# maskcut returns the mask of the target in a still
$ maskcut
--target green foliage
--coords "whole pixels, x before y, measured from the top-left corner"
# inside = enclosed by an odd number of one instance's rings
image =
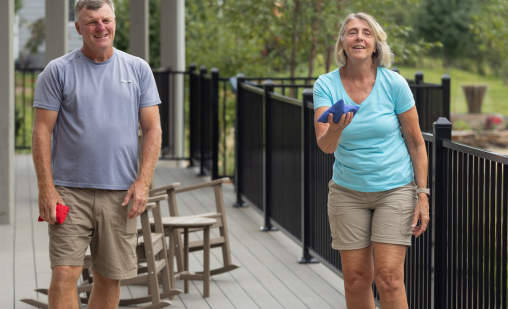
[[[114,47],[125,52],[129,52],[130,20],[130,0],[117,0],[115,5],[116,25],[116,30],[114,42]],[[150,0],[149,5],[149,63],[151,67],[158,67],[160,64],[160,30],[159,23],[160,17],[159,8],[160,0]]]
[[[471,130],[471,126],[465,121],[463,120],[458,120],[454,122],[452,126],[454,130]]]
[[[505,23],[508,18],[508,2],[500,0],[484,0],[482,6],[480,6],[478,12],[473,18],[472,32],[480,43],[478,44],[477,49],[480,54],[495,71],[497,75],[502,77],[506,86],[508,83],[508,59],[506,55],[508,54],[508,25]]]
[[[404,8],[417,6],[419,0],[381,0],[377,1],[363,0],[356,1],[348,0],[233,0],[229,1],[217,0],[206,0],[202,1],[186,1],[185,17],[186,41],[186,60],[201,65],[206,65],[208,69],[218,66],[221,76],[231,76],[241,72],[249,76],[307,75],[311,76],[324,67],[326,72],[335,69],[333,52],[341,22],[349,13],[363,11],[375,16],[388,34],[388,42],[394,51],[396,61],[407,63],[416,62],[420,55],[439,44],[427,42],[419,38],[415,38],[415,33],[409,22],[411,18]],[[115,40],[115,47],[128,52],[129,42],[129,0],[117,0],[116,5],[117,30]],[[159,0],[150,0],[150,65],[159,66]],[[393,11],[397,12],[394,17]]]
[[[452,59],[458,57],[464,57],[468,51],[471,44],[470,26],[472,22],[473,4],[473,0],[423,0],[422,7],[415,20],[415,25],[418,31],[423,38],[431,42],[438,41],[442,43],[444,48],[440,50],[445,60],[445,65],[452,65]]]
[[[21,127],[24,122],[24,117],[21,112],[21,108],[20,105],[16,104],[15,107],[15,136],[17,137],[19,134]]]
[[[116,0],[115,5],[115,9],[116,29],[114,41],[114,47],[125,52],[129,52],[129,43],[130,27],[129,0]]]
[[[29,28],[31,34],[30,37],[26,43],[25,46],[26,51],[30,53],[31,54],[37,53],[38,49],[38,47],[42,45],[44,43],[45,39],[45,18],[41,18],[30,24],[28,28]]]
[[[446,69],[446,72],[450,75],[451,81],[451,102],[450,111],[453,113],[468,113],[468,108],[467,101],[464,92],[460,85],[469,84],[487,84],[489,87],[482,102],[482,113],[499,113],[504,115],[508,115],[508,104],[505,103],[508,96],[508,87],[504,86],[502,79],[493,75],[485,76],[462,70],[456,68]],[[409,66],[398,66],[401,75],[407,79],[414,79],[415,71],[420,70],[424,75],[424,82],[431,83],[441,84],[441,80],[442,76],[445,72],[445,70],[442,66],[431,69],[426,69],[421,67]]]
[[[23,6],[23,0],[16,0],[14,1],[15,9],[15,15]]]
[[[149,5],[149,12],[150,16],[149,21],[149,45],[150,43],[149,52],[149,63],[151,67],[159,67],[160,65],[160,15],[159,8],[160,4],[160,0],[150,0]]]

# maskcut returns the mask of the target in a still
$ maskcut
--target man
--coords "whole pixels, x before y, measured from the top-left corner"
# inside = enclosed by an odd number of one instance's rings
[[[76,284],[81,272],[86,249],[90,244],[94,282],[88,308],[117,308],[120,295],[119,280],[136,276],[137,270],[137,259],[135,255],[137,216],[145,210],[151,180],[161,146],[161,132],[158,108],[160,101],[152,73],[146,62],[113,48],[115,25],[114,5],[110,0],[80,0],[75,5],[76,29],[83,38],[83,47],[50,62],[38,78],[34,101],[35,113],[32,146],[34,163],[38,180],[40,216],[48,222],[52,276],[49,294],[49,305],[51,309],[66,308],[78,308]],[[63,225],[56,224],[56,206],[57,202],[71,208]],[[142,161],[138,172],[137,157],[138,120],[143,132]]]

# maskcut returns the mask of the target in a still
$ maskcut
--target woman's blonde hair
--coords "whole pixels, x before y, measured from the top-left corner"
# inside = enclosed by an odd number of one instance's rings
[[[376,43],[376,52],[372,54],[373,63],[377,66],[388,68],[390,67],[394,57],[390,47],[386,42],[387,36],[383,29],[373,17],[368,14],[361,12],[357,13],[349,14],[345,19],[340,29],[338,39],[335,46],[335,59],[338,65],[347,65],[347,56],[341,44],[344,40],[344,36],[346,29],[348,23],[356,18],[366,22],[374,35]]]

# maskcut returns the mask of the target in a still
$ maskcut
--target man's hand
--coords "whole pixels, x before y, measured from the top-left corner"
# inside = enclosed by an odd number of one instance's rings
[[[412,231],[415,238],[417,238],[426,231],[428,224],[430,220],[429,211],[429,204],[427,195],[424,192],[419,194],[418,202],[416,207],[412,225],[413,230]],[[422,225],[416,226],[419,219]]]
[[[52,186],[47,189],[39,190],[39,196],[38,200],[39,208],[39,214],[41,218],[50,224],[54,225],[57,222],[56,217],[56,204],[58,203],[64,205],[64,203],[61,197],[55,188]]]
[[[132,207],[130,211],[127,215],[128,218],[131,219],[135,218],[144,212],[148,200],[149,192],[149,186],[144,185],[140,181],[136,180],[131,186],[128,191],[122,203],[124,207],[128,204],[131,199],[133,200]]]

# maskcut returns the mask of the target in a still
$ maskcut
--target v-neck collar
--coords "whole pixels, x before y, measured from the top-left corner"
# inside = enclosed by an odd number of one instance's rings
[[[375,91],[377,91],[378,80],[379,80],[380,69],[378,66],[376,69],[376,78],[375,83],[371,91],[367,97],[359,104],[352,100],[349,96],[343,85],[342,80],[340,74],[340,70],[341,66],[337,71],[340,83],[340,88],[341,90],[345,95],[348,100],[354,104],[359,106],[363,106],[367,104],[371,100],[369,100]]]

